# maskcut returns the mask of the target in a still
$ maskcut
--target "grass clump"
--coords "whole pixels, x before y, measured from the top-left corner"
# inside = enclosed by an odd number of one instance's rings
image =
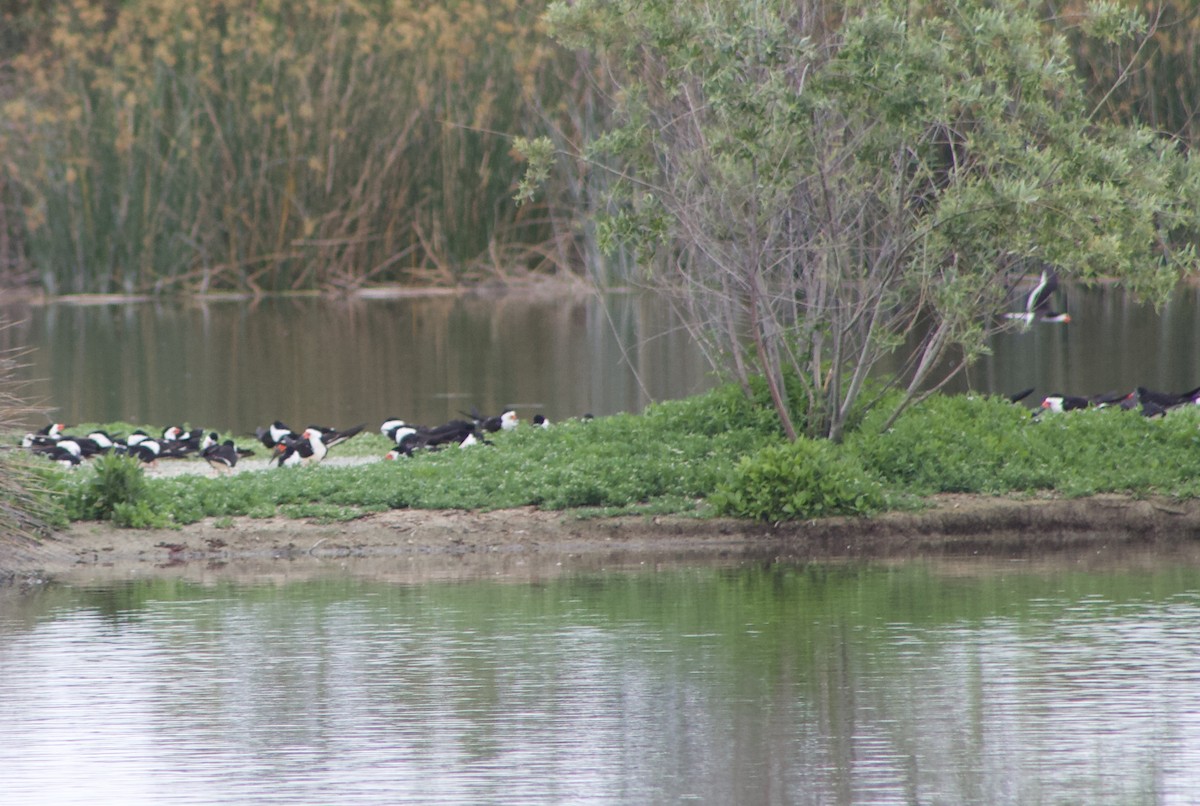
[[[64,503],[68,515],[74,520],[110,520],[117,526],[141,528],[167,525],[171,522],[165,506],[155,506],[154,499],[160,498],[154,494],[139,461],[127,456],[111,454],[97,458],[82,482],[72,488]]]

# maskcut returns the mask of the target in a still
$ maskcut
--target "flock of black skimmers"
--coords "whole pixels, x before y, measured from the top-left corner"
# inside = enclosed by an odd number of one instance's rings
[[[156,437],[139,428],[128,435],[110,434],[103,430],[94,430],[82,435],[67,434],[63,423],[51,423],[23,438],[22,446],[65,467],[74,467],[91,457],[112,452],[135,458],[148,465],[164,459],[202,458],[219,472],[231,472],[241,458],[255,454],[255,449],[237,446],[233,439],[221,440],[217,432],[168,426]],[[422,450],[434,450],[447,446],[468,447],[479,444],[490,444],[487,434],[516,428],[520,420],[514,410],[507,410],[500,415],[484,417],[475,412],[435,427],[411,425],[398,418],[387,418],[378,430],[396,445],[386,454],[385,459],[398,459]],[[321,463],[333,447],[361,433],[366,424],[341,429],[312,425],[297,433],[279,420],[267,427],[256,429],[255,441],[269,452],[268,466],[288,467]],[[535,426],[548,427],[549,423],[540,413],[532,419]]]
[[[1033,414],[1034,418],[1045,412],[1060,413],[1070,411],[1116,407],[1125,410],[1137,410],[1145,417],[1160,417],[1175,409],[1200,404],[1200,387],[1183,392],[1163,392],[1139,386],[1130,392],[1109,392],[1088,396],[1068,395],[1057,393],[1046,396]],[[1030,388],[1008,396],[1010,401],[1017,403],[1030,396],[1034,390]]]

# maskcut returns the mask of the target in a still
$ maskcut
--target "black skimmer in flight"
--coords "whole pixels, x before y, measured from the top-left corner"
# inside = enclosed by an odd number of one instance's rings
[[[1024,312],[1006,314],[1007,318],[1021,320],[1027,328],[1032,322],[1037,321],[1051,323],[1068,323],[1072,320],[1065,311],[1059,312],[1051,308],[1052,297],[1059,287],[1059,282],[1057,274],[1051,267],[1042,270],[1039,281],[1026,298],[1026,303]]]

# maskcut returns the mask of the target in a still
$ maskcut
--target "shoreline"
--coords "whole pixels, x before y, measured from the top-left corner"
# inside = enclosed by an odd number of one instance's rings
[[[131,530],[95,522],[79,522],[41,542],[21,537],[0,539],[0,578],[22,586],[51,583],[98,584],[144,579],[184,579],[197,582],[274,583],[349,576],[404,583],[492,578],[524,582],[564,574],[640,568],[672,568],[755,564],[971,558],[1013,561],[1058,558],[1072,563],[1113,561],[1132,551],[1200,560],[1200,500],[1139,499],[1109,494],[1080,499],[987,497],[974,495],[942,495],[931,498],[929,508],[915,512],[893,512],[869,518],[835,518],[774,525],[730,519],[634,516],[581,519],[569,512],[522,509],[485,512],[393,510],[342,523],[323,524],[277,518],[202,522],[177,529]]]

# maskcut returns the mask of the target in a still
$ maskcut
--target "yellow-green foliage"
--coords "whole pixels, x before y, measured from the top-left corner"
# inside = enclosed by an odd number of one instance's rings
[[[562,96],[573,91],[574,59],[551,44],[540,29],[541,4],[506,0],[461,2],[282,0],[248,3],[229,0],[69,0],[24,27],[33,31],[12,56],[0,92],[0,192],[7,195],[3,225],[52,291],[125,291],[170,288],[261,290],[352,285],[382,281],[455,283],[480,271],[540,269],[553,232],[541,212],[512,202],[516,174],[510,136],[539,132],[568,106]]]

